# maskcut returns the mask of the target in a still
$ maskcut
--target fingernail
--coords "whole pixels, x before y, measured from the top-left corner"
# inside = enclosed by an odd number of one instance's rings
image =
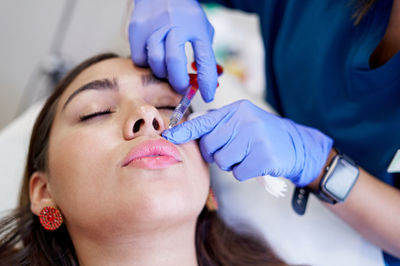
[[[162,136],[169,141],[175,144],[179,144],[179,139],[180,141],[179,134],[180,133],[176,134],[177,133],[172,130],[167,130],[162,133]]]
[[[163,137],[168,140],[170,140],[171,137],[172,139],[172,132],[171,134],[170,130],[166,130],[162,132],[162,137]]]
[[[205,95],[207,96],[203,98],[206,98],[204,99],[206,103],[207,103],[211,102],[214,98],[211,94],[207,94],[209,95]]]
[[[163,133],[163,136],[167,138],[167,140],[175,144],[180,144],[185,142],[190,139],[191,135],[191,133],[187,130],[185,130],[181,128],[180,130],[176,130],[176,128],[172,128],[174,129],[167,130],[167,132]]]

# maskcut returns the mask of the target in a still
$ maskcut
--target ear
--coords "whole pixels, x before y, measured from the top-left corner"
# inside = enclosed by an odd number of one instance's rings
[[[39,216],[40,212],[44,207],[49,206],[55,206],[55,203],[51,196],[49,192],[48,175],[43,172],[36,172],[31,175],[29,186],[29,191],[31,206],[31,210],[35,215]]]

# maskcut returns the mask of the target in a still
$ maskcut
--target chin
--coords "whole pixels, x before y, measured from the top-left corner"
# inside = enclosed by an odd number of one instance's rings
[[[156,196],[146,195],[142,194],[140,200],[136,198],[129,203],[125,202],[120,202],[112,215],[107,215],[110,217],[120,217],[117,222],[121,226],[120,230],[124,230],[124,226],[131,225],[130,228],[136,231],[148,231],[159,230],[165,227],[169,228],[172,226],[180,225],[189,223],[194,225],[198,216],[204,206],[204,202],[198,200],[185,198],[186,194],[179,194],[176,191],[174,196],[173,194],[161,193]],[[113,219],[110,223],[116,223]]]

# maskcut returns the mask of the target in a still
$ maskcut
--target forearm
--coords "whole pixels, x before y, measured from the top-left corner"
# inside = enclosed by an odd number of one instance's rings
[[[333,205],[329,204],[325,204],[330,210],[340,217],[362,235],[373,243],[380,247],[387,252],[397,257],[400,257],[400,190],[397,189],[381,181],[360,168],[360,172],[359,177],[348,197],[344,202]],[[309,186],[313,189],[317,189],[322,174]],[[333,150],[329,157],[328,162],[336,154]]]

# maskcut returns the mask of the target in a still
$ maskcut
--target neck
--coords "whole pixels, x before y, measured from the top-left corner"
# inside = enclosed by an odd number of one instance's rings
[[[392,58],[400,49],[400,1],[394,0],[392,6],[391,12],[388,25],[384,35],[381,41],[375,50],[372,54],[370,58],[370,64],[371,68],[376,68],[384,64]]]
[[[385,34],[384,38],[390,39],[393,43],[397,43],[397,48],[399,48],[400,46],[400,42],[399,44],[400,38],[400,1],[396,0],[394,0],[392,6],[391,13],[388,25]]]
[[[87,237],[81,235],[78,237],[72,237],[75,249],[79,260],[79,265],[88,266],[94,265],[98,266],[105,265],[139,265],[143,266],[152,265],[161,265],[165,266],[172,265],[197,265],[197,260],[195,242],[195,226],[191,225],[184,225],[179,228],[172,228],[165,230],[138,233],[116,237],[103,239]]]

